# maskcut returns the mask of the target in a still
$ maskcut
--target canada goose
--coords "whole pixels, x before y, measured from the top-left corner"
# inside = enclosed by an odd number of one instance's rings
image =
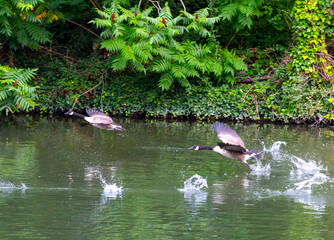
[[[260,152],[255,149],[249,151],[246,149],[243,141],[235,131],[226,125],[222,123],[217,122],[213,124],[213,126],[217,134],[217,137],[223,142],[218,142],[218,146],[205,146],[195,145],[189,148],[191,150],[211,150],[231,159],[240,161],[244,163],[251,169],[251,168],[247,162],[247,160],[252,159],[258,159],[260,156]]]
[[[125,131],[125,129],[121,126],[113,121],[111,117],[104,113],[97,110],[86,109],[86,114],[87,112],[88,116],[83,115],[79,113],[77,113],[71,110],[65,113],[67,115],[72,115],[80,117],[84,119],[90,123],[94,126],[101,129],[108,130],[113,130],[117,136],[123,137],[123,135],[116,132],[116,130]]]

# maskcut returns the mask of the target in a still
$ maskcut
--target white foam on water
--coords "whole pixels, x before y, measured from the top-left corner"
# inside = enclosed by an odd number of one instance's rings
[[[322,163],[317,163],[317,162],[313,160],[309,160],[307,161],[301,158],[291,155],[290,155],[289,159],[292,164],[293,164],[293,168],[290,172],[290,176],[301,176],[307,174],[316,174],[320,172],[321,171],[327,171],[327,168],[325,168],[320,164]]]
[[[263,145],[262,158],[252,165],[253,171],[249,174],[257,177],[253,190],[251,194],[259,199],[268,197],[287,196],[291,198],[296,202],[305,204],[305,208],[312,209],[320,213],[324,207],[331,203],[323,192],[331,191],[334,187],[334,179],[330,178],[326,167],[322,164],[320,160],[309,158],[304,159],[301,157],[293,155],[282,150],[282,146],[286,146],[287,144],[281,141],[277,141],[267,148]],[[268,180],[268,188],[264,187]]]
[[[0,182],[0,190],[4,190],[9,189],[15,190],[19,189],[20,190],[25,190],[29,188],[23,183],[20,184],[22,185],[18,185],[18,186],[10,182]]]
[[[203,190],[209,189],[208,188],[207,179],[206,179],[201,176],[197,174],[196,174],[184,181],[184,187],[177,190],[184,193],[184,198],[191,204],[195,207],[196,207],[200,204],[206,202],[208,194],[208,192]]]
[[[184,187],[178,190],[182,192],[193,191],[195,190],[198,191],[209,188],[208,187],[207,181],[208,180],[197,174],[195,174],[188,179],[184,181]]]
[[[103,193],[102,195],[106,198],[116,199],[118,197],[122,198],[123,188],[122,186],[119,186],[115,183],[110,183],[106,181],[103,177],[101,172],[100,171],[96,171],[96,173],[101,182],[101,186],[103,187]]]
[[[320,185],[325,183],[328,182],[329,178],[328,176],[327,176],[323,173],[318,173],[314,175],[310,177],[310,178],[300,182],[293,184],[295,185],[294,189],[297,190],[302,190],[307,191],[310,195],[312,191],[312,186],[316,185]]]
[[[123,188],[122,186],[118,187],[116,183],[112,184],[105,184],[104,187],[103,192],[103,196],[107,197],[108,198],[116,199],[118,196],[122,197]]]
[[[279,152],[282,145],[286,146],[286,142],[281,141],[278,141],[274,142],[272,146],[268,149],[265,148],[265,145],[264,147],[264,151],[271,152]]]
[[[252,174],[255,174],[259,176],[270,176],[271,172],[271,167],[270,163],[264,164],[258,159],[256,164],[255,165],[251,165],[252,169]]]
[[[282,145],[286,146],[286,142],[281,141],[278,141],[274,142],[272,146],[270,148],[266,148],[263,142],[263,152],[267,152],[271,154],[273,159],[277,161],[278,161],[282,159],[281,155],[281,151],[280,150]]]

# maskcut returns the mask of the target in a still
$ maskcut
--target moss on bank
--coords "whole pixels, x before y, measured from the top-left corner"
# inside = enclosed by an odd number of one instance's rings
[[[333,118],[333,106],[330,100],[330,92],[314,87],[306,86],[297,82],[291,83],[280,83],[273,79],[266,81],[260,81],[249,84],[240,84],[232,86],[225,84],[214,86],[210,82],[205,82],[201,85],[194,85],[190,88],[175,87],[168,91],[162,91],[152,83],[155,77],[120,77],[112,78],[105,74],[106,83],[102,94],[102,85],[80,97],[74,109],[94,108],[101,109],[101,97],[104,111],[115,115],[130,116],[192,118],[202,119],[215,118],[224,118],[236,120],[281,121],[299,123],[319,122],[326,123]],[[87,79],[82,82],[69,79],[62,85],[51,85],[46,81],[41,84],[39,103],[39,112],[51,114],[72,108],[75,99],[80,94],[88,90],[100,81]]]

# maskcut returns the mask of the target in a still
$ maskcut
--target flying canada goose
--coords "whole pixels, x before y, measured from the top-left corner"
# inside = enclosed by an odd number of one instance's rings
[[[246,149],[243,141],[235,131],[226,125],[222,123],[217,122],[213,124],[213,126],[217,134],[217,137],[223,142],[218,142],[218,146],[205,146],[195,145],[189,148],[191,150],[211,150],[231,159],[237,160],[242,162],[246,164],[250,169],[252,169],[248,164],[247,160],[252,159],[258,159],[260,156],[260,152],[255,149],[249,151]]]
[[[117,136],[123,137],[123,135],[116,132],[116,130],[125,131],[125,129],[121,126],[113,121],[111,117],[104,113],[97,110],[87,109],[86,110],[86,114],[87,112],[88,116],[83,115],[79,113],[77,113],[71,110],[65,113],[67,115],[72,115],[80,117],[84,119],[90,123],[95,127],[106,130],[113,130]]]

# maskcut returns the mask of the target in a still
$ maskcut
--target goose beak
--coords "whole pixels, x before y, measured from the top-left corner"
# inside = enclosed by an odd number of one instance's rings
[[[122,126],[118,126],[114,129],[121,131],[126,131],[125,128],[121,127]]]

